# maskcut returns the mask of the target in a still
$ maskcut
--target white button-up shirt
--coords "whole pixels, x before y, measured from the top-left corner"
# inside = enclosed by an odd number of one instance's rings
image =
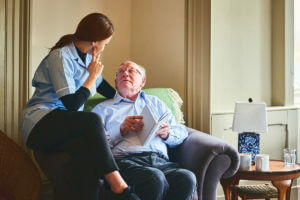
[[[156,135],[146,146],[141,146],[136,143],[132,140],[121,136],[120,131],[120,126],[124,120],[127,116],[140,115],[145,105],[147,104],[152,112],[154,116],[155,120],[158,120],[163,113],[167,112],[171,112],[167,105],[161,101],[158,97],[151,95],[147,95],[142,91],[139,95],[135,102],[128,99],[122,97],[117,93],[114,99],[111,99],[97,105],[92,111],[96,113],[100,116],[102,120],[103,126],[106,131],[107,136],[111,145],[113,154],[117,156],[126,154],[131,153],[135,153],[139,152],[150,151],[158,153],[162,155],[166,158],[168,158],[167,145],[171,147],[181,144],[188,135],[186,128],[182,125],[178,124],[175,119],[174,115],[171,116],[168,121],[170,125],[169,139],[165,140]],[[146,121],[143,123],[147,123]]]

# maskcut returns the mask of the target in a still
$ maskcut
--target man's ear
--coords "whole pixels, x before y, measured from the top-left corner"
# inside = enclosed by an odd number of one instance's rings
[[[115,87],[118,91],[117,84],[117,78],[115,78]]]
[[[142,80],[141,88],[143,88],[145,85],[146,81],[146,77],[143,77]]]

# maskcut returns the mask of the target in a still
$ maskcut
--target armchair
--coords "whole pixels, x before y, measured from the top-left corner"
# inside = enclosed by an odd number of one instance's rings
[[[187,127],[189,134],[188,138],[178,147],[169,149],[169,154],[170,160],[177,162],[184,168],[188,169],[194,172],[197,178],[198,185],[193,200],[215,200],[216,196],[217,186],[221,178],[227,178],[234,175],[234,173],[238,170],[239,160],[238,152],[234,147],[215,137]],[[65,195],[72,196],[72,190],[74,190],[68,181],[68,172],[70,167],[72,167],[70,156],[64,153],[57,153],[47,156],[35,151],[35,157],[41,168],[52,183],[53,185],[55,199],[65,199]],[[145,93],[156,95],[167,104],[175,116],[176,120],[180,123],[184,123],[182,114],[180,108],[182,101],[176,92],[172,89],[160,88],[145,89]],[[90,110],[99,102],[103,101],[104,97],[98,95],[88,100],[86,104],[85,110]],[[99,199],[108,199],[104,187],[103,180],[99,180],[101,186]]]
[[[178,162],[182,167],[190,170],[195,173],[197,180],[198,184],[197,189],[197,193],[194,195],[193,200],[215,200],[217,197],[217,186],[221,178],[232,177],[238,169],[239,162],[239,158],[237,150],[234,147],[215,137],[199,131],[187,127],[189,134],[188,138],[184,142],[181,146],[177,147],[177,149],[170,149],[169,153],[172,161]]]
[[[0,131],[0,200],[37,200],[39,197],[41,186],[41,180],[39,172],[36,166],[33,162],[29,155],[15,142],[4,133],[5,132]]]

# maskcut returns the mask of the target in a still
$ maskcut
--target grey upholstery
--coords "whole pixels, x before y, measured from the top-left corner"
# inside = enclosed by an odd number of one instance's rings
[[[177,161],[179,162],[182,167],[189,169],[194,172],[197,178],[198,186],[197,190],[198,196],[198,200],[215,200],[216,196],[217,186],[221,178],[226,178],[234,175],[238,169],[239,163],[239,156],[237,151],[234,147],[215,137],[187,127],[189,134],[189,136],[179,148],[177,157]]]
[[[204,200],[216,200],[216,194],[217,186],[221,178],[227,178],[233,175],[238,170],[239,162],[239,158],[237,150],[232,146],[217,138],[212,136],[190,128],[187,128],[189,133],[188,137],[183,144],[178,147],[173,149],[169,149],[170,160],[177,162],[184,168],[189,169],[195,173],[198,183],[198,187],[193,199]],[[68,172],[72,166],[70,157],[64,153],[56,153],[52,155],[45,155],[36,152],[35,156],[41,168],[47,176],[53,183],[54,193],[56,197],[55,199],[65,199],[67,195],[72,196],[72,185],[68,181],[69,177]],[[100,191],[100,200],[105,199],[104,186]],[[100,181],[99,184],[104,185]]]

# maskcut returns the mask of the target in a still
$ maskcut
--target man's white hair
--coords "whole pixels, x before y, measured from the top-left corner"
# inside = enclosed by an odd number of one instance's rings
[[[146,77],[146,70],[143,66],[136,64],[137,71],[144,77]]]
[[[122,65],[123,67],[123,64],[127,63],[131,63],[134,64],[134,65],[136,69],[142,76],[142,77],[146,77],[146,69],[142,66],[134,62],[129,60],[130,61],[126,61],[122,63],[119,67],[119,69]],[[116,74],[117,76],[117,73]]]

